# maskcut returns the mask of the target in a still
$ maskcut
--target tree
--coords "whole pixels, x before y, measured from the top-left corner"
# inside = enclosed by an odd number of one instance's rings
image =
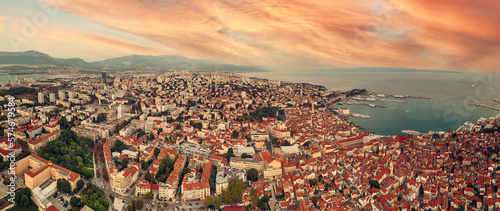
[[[14,198],[14,202],[26,208],[27,208],[33,204],[34,204],[31,199],[32,194],[30,189],[28,188],[22,188],[16,192],[16,197]]]
[[[258,180],[258,171],[254,168],[252,168],[248,170],[247,173],[247,179],[254,182]]]
[[[311,200],[312,200],[312,201],[315,206],[318,200],[319,200],[317,196],[313,196]]]
[[[252,189],[250,192],[251,206],[251,208],[255,208],[257,206],[259,199],[258,193],[257,193],[256,189]]]
[[[230,182],[227,189],[223,191],[222,196],[224,203],[227,203],[240,202],[245,186],[244,182],[240,180],[235,180]]]
[[[70,199],[70,203],[72,207],[76,207],[75,208],[80,206],[81,204],[81,199],[78,197],[72,196]]]
[[[258,204],[257,206],[262,209],[264,210],[268,210],[269,208],[269,204],[268,204],[270,197],[271,196],[264,195],[266,196],[262,197],[262,199],[259,199]]]
[[[154,150],[154,155],[157,156],[158,156],[158,154],[162,151],[160,149],[156,147]]]
[[[138,199],[136,202],[137,209],[142,209],[144,206],[144,201],[142,199]]]
[[[67,193],[71,193],[71,187],[70,183],[66,180],[62,179],[58,179],[57,182],[57,189],[61,191],[62,192]]]
[[[241,158],[252,158],[252,156],[245,153],[242,153]]]
[[[239,134],[239,132],[235,130],[234,130],[231,135],[231,138],[235,139],[233,138],[238,138]]]
[[[108,113],[99,113],[96,119],[96,123],[100,123],[106,120],[107,114]]]
[[[127,166],[129,162],[129,158],[124,158],[123,160],[122,158],[121,164],[122,168],[127,168]]]
[[[234,150],[231,148],[229,148],[227,152],[224,156],[228,161],[229,162],[231,158],[232,157],[236,157],[234,154]]]
[[[155,195],[151,192],[149,192],[145,194],[144,198],[150,200],[152,200],[154,196]]]
[[[376,180],[371,180],[370,182],[369,180],[370,187],[373,188],[380,189],[380,185],[378,181]]]

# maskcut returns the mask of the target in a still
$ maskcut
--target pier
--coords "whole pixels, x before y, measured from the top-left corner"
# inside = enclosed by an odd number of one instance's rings
[[[360,105],[373,107],[382,108],[386,108],[386,106],[382,106],[378,105],[370,106],[372,105],[367,103],[363,103],[353,102],[355,103],[351,102],[348,102],[345,104],[350,105]]]
[[[349,115],[353,117],[367,119],[371,117],[368,115],[353,113],[352,113]]]

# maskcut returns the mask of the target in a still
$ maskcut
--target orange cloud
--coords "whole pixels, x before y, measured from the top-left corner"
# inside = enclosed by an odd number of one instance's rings
[[[499,64],[494,54],[500,49],[500,15],[496,12],[500,7],[500,2],[485,0],[472,1],[460,0],[417,0],[354,0],[350,1],[330,0],[307,2],[296,0],[285,1],[275,0],[264,1],[236,0],[219,1],[213,0],[200,1],[188,0],[183,1],[87,0],[74,1],[60,6],[56,0],[43,0],[68,12],[125,32],[137,35],[177,50],[184,56],[220,60],[238,64],[253,64],[274,67],[314,68],[339,67],[380,66],[461,70],[476,68],[486,71],[495,71]],[[129,40],[117,40],[92,37],[93,40],[143,52],[163,53],[163,50],[145,49]]]

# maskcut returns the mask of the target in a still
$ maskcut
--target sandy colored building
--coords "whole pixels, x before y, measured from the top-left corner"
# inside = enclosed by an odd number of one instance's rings
[[[20,160],[16,164],[16,168],[15,170],[17,174],[16,176],[22,181],[23,181],[28,188],[32,189],[41,185],[51,179],[54,180],[62,179],[67,180],[70,184],[72,189],[76,188],[76,183],[81,179],[80,175],[44,159],[34,154],[32,154]]]

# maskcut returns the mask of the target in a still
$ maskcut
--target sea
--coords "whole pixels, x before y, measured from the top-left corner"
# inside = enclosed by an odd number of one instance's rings
[[[340,90],[365,89],[372,92],[387,94],[395,94],[424,97],[428,97],[432,99],[423,99],[407,98],[403,99],[387,98],[393,100],[401,100],[405,103],[387,102],[363,102],[365,103],[386,106],[386,108],[371,107],[359,105],[338,105],[334,108],[346,107],[353,113],[369,115],[369,119],[350,117],[350,119],[366,130],[381,135],[401,135],[403,130],[412,130],[422,132],[455,130],[468,121],[474,122],[481,118],[493,117],[500,114],[500,111],[468,104],[478,101],[500,99],[500,74],[468,73],[443,71],[411,70],[381,69],[355,69],[311,70],[256,72],[241,74],[247,76],[274,80],[321,85],[330,90]]]
[[[20,74],[22,75],[17,75],[18,79],[18,80],[22,80],[27,79],[32,80],[30,79],[37,80],[50,79],[59,78],[74,77],[74,75],[61,75],[41,74]],[[0,85],[6,85],[10,83],[11,84],[15,84],[15,81],[16,75],[0,75]]]

